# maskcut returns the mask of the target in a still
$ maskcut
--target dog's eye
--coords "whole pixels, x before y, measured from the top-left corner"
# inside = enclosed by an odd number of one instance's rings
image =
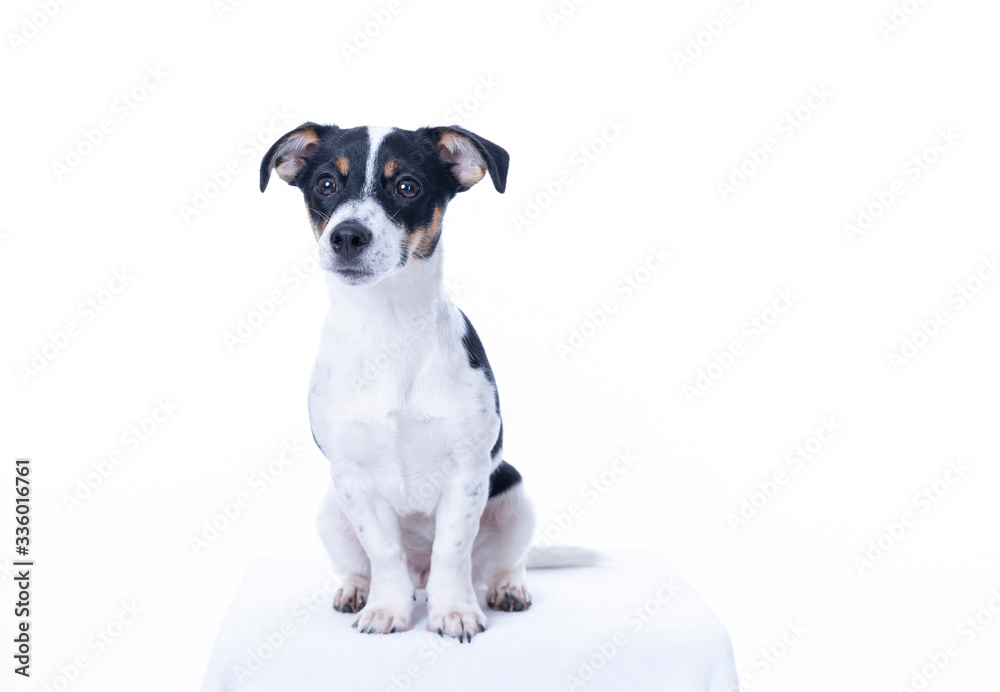
[[[404,178],[397,183],[396,190],[396,194],[405,198],[413,198],[420,192],[420,188],[416,181],[408,178]]]
[[[332,176],[323,176],[317,182],[315,188],[318,193],[322,195],[329,195],[336,191],[338,187],[337,181]]]

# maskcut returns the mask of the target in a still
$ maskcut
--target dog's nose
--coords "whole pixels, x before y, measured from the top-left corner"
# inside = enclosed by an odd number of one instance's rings
[[[361,224],[353,221],[344,221],[335,226],[332,232],[330,241],[335,254],[346,260],[352,259],[361,253],[371,241],[371,232]]]

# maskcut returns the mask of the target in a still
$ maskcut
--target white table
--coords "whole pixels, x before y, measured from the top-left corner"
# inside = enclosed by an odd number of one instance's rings
[[[529,571],[529,584],[535,602],[527,612],[507,613],[487,610],[482,591],[479,600],[489,620],[489,630],[465,645],[426,631],[426,605],[419,591],[414,631],[390,635],[363,635],[350,626],[355,616],[334,611],[330,604],[337,585],[324,556],[262,557],[251,564],[219,632],[201,692],[336,692],[342,689],[363,692],[415,692],[421,690],[538,690],[738,692],[737,678],[728,632],[668,560],[649,552],[611,552],[607,563],[593,567]]]

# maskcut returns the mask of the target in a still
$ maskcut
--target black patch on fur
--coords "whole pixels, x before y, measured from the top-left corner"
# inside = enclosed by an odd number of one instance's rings
[[[467,356],[470,367],[483,370],[488,381],[493,385],[495,397],[495,410],[499,416],[500,411],[499,396],[494,376],[482,343],[469,318],[462,311],[466,329],[462,340]]]
[[[433,224],[435,208],[440,208],[443,216],[449,202],[459,191],[458,186],[450,172],[450,168],[439,160],[434,143],[428,138],[407,130],[394,130],[384,137],[380,145],[374,168],[377,177],[374,191],[376,199],[394,221],[401,224],[408,235]],[[395,194],[397,185],[403,178],[415,181],[420,188],[420,193],[415,197],[408,199]],[[386,163],[394,159],[397,163],[395,173],[390,177],[385,176]],[[440,236],[440,228],[438,228],[426,257],[432,255]]]
[[[359,198],[362,192],[369,148],[367,128],[355,128],[347,130],[332,127],[321,130],[319,144],[293,183],[301,189],[314,224],[323,227],[335,209],[346,201]],[[327,175],[338,181],[338,190],[330,195],[321,195],[316,189],[317,182]],[[346,176],[340,173],[333,162],[344,156],[348,161],[348,172]]]
[[[522,480],[521,474],[511,465],[504,460],[491,474],[489,480],[489,499],[501,494]]]
[[[495,409],[498,416],[500,415],[500,405],[497,385],[482,343],[476,331],[467,316],[462,312],[466,327],[462,341],[465,349],[470,367],[482,370],[488,381],[493,385]],[[503,425],[501,420],[498,436],[491,451],[491,457],[495,457],[502,449],[503,437]]]

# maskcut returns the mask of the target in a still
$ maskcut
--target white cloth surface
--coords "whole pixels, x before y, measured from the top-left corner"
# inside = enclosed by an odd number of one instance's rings
[[[725,628],[669,561],[657,554],[641,551],[608,552],[608,561],[598,566],[528,571],[528,583],[534,602],[527,612],[507,613],[486,609],[484,590],[479,592],[480,604],[489,621],[489,629],[466,644],[428,632],[424,591],[418,591],[413,631],[389,635],[365,635],[350,627],[355,615],[335,612],[330,605],[338,583],[324,556],[259,557],[250,565],[218,635],[200,692],[340,692],[418,692],[424,690],[588,690],[691,692],[738,692],[738,683],[730,641]]]

